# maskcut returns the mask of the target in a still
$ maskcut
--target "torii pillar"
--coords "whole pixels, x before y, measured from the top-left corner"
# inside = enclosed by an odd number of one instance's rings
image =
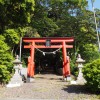
[[[35,50],[34,46],[35,44],[33,40],[30,50],[30,55],[28,59],[28,73],[27,73],[29,78],[30,76],[31,78],[34,77],[34,73],[35,67],[34,58]]]
[[[65,41],[62,42],[62,46],[63,58],[63,77],[66,78],[68,77],[66,76],[70,76],[70,68],[69,57],[67,56],[66,45]]]

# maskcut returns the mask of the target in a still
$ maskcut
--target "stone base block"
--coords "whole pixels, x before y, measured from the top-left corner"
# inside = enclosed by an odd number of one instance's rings
[[[71,77],[69,75],[67,78],[67,81],[71,81]]]
[[[73,80],[70,82],[70,84],[75,85],[77,84],[77,82]]]
[[[26,80],[27,84],[29,82],[34,82],[35,79],[33,78],[27,78]]]
[[[71,81],[71,77],[69,76],[62,79],[65,81]]]
[[[22,85],[23,84],[17,83],[13,84],[10,84],[6,85],[7,88],[18,87]]]

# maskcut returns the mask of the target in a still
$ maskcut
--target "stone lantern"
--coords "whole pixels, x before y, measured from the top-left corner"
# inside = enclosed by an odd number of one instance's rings
[[[18,55],[17,55],[15,60],[13,61],[15,72],[8,85],[6,86],[9,87],[17,87],[22,85],[23,83],[22,79],[20,75],[20,70],[22,67],[22,62],[18,59]]]
[[[76,62],[78,65],[79,73],[78,74],[77,81],[76,79],[77,84],[84,84],[86,82],[83,76],[82,70],[83,66],[83,63],[86,61],[82,59],[80,54],[78,54],[78,58],[77,58]]]

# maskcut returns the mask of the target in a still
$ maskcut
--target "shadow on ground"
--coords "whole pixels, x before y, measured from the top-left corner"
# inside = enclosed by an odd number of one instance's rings
[[[87,94],[99,94],[97,93],[93,93],[90,91],[88,89],[85,85],[69,85],[65,87],[61,90],[67,91],[66,92],[71,93],[82,94],[80,93]]]

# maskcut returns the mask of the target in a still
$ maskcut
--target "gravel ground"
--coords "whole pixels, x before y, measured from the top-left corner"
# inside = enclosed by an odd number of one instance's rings
[[[0,98],[1,98],[0,100],[25,100],[42,99],[53,99],[60,100],[58,99],[63,100],[99,100],[96,95],[88,93],[85,91],[84,86],[75,85],[71,85],[67,82],[65,82],[62,80],[62,76],[58,76],[54,74],[37,74],[39,75],[35,75],[35,79],[34,82],[30,83],[24,83],[21,87],[9,88],[0,88]]]

